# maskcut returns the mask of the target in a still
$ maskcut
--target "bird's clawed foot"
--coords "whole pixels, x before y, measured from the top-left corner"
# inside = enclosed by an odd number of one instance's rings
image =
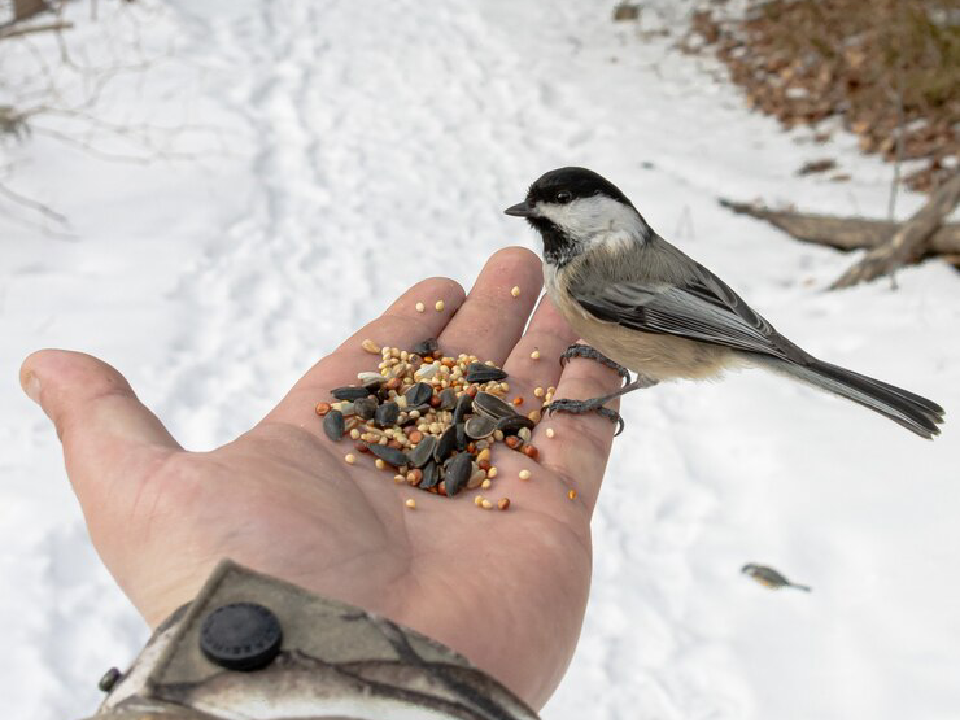
[[[630,374],[628,369],[604,355],[591,346],[581,343],[576,343],[569,346],[560,356],[560,363],[562,367],[571,359],[577,357],[595,360],[601,364],[617,372],[624,381],[625,386],[630,382]]]
[[[605,398],[597,398],[590,400],[558,399],[543,407],[542,411],[547,414],[554,412],[563,412],[575,414],[594,412],[614,422],[617,426],[615,437],[623,431],[625,424],[620,414],[612,409],[604,407]]]

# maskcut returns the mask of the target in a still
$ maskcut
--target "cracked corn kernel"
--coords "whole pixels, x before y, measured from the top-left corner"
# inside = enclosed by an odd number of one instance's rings
[[[526,480],[530,479],[531,475],[530,471],[526,469],[524,469],[519,472],[519,478],[522,480]]]
[[[513,297],[519,297],[520,293],[520,289],[519,286],[514,286],[511,290],[510,292]]]
[[[572,489],[568,491],[567,495],[570,500],[573,500],[577,498],[577,491],[574,489]]]
[[[419,313],[424,313],[425,309],[424,303],[421,302],[417,302],[415,306],[415,310]]]
[[[364,339],[361,344],[362,349],[369,353],[374,354],[381,354],[381,348],[375,343],[370,339]]]
[[[416,503],[414,499],[410,498],[405,501],[405,506],[410,509],[415,509],[416,507]]]
[[[539,360],[541,356],[539,350],[534,350],[533,352],[532,350],[530,357],[534,360]]]
[[[438,300],[435,305],[435,309],[439,312],[444,310],[445,306],[444,302],[442,300]]]

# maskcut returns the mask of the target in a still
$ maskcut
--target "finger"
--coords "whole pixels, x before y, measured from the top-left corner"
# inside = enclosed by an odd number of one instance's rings
[[[544,389],[558,384],[561,372],[560,357],[563,351],[576,341],[578,337],[548,297],[544,297],[534,314],[526,331],[507,359],[503,367],[508,374],[511,385],[515,385],[523,393],[528,408],[538,407],[542,399],[531,394],[538,387]],[[532,355],[535,350],[537,354],[536,360]]]
[[[541,451],[543,465],[564,478],[579,500],[591,513],[596,501],[611,448],[616,425],[606,418],[592,412],[579,414],[563,413],[550,413],[535,430],[534,442]],[[574,358],[567,363],[561,374],[555,398],[592,399],[616,391],[623,382],[616,372],[595,361],[583,358]],[[615,410],[619,408],[619,400],[608,402],[605,406]],[[553,429],[554,438],[547,437],[547,428]]]
[[[62,444],[67,471],[81,505],[96,500],[118,477],[127,480],[128,471],[142,463],[151,452],[165,453],[182,449],[154,414],[139,401],[125,378],[110,365],[83,353],[51,349],[37,352],[27,357],[21,368],[20,379],[25,392],[38,403],[54,424]]]
[[[463,353],[475,355],[482,361],[489,360],[501,365],[520,337],[542,286],[542,270],[539,258],[527,249],[512,246],[499,251],[490,258],[481,272],[463,306],[440,336],[441,347],[448,356]],[[513,287],[519,287],[519,296],[510,294]]]
[[[437,337],[464,302],[464,291],[458,283],[447,278],[431,278],[417,283],[400,296],[384,313],[366,325],[338,347],[332,354],[322,359],[304,375],[266,419],[302,423],[309,422],[316,404],[329,398],[330,389],[356,382],[358,372],[367,371],[376,372],[381,361],[379,352],[373,353],[363,347],[364,341],[369,340],[377,347],[397,347],[403,349],[423,340]],[[417,311],[418,302],[423,304],[423,311]]]

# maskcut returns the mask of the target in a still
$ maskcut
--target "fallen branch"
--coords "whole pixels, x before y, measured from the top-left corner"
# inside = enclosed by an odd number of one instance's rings
[[[832,247],[843,250],[868,249],[884,245],[903,224],[892,221],[833,216],[820,214],[770,209],[753,204],[720,199],[720,205],[735,212],[766,221],[798,240]],[[930,253],[960,257],[960,222],[942,225],[929,237],[927,245]]]
[[[0,41],[11,38],[23,36],[31,34],[44,32],[59,31],[73,28],[73,23],[69,21],[58,21],[41,24],[24,25],[16,24],[8,26],[0,27]]]
[[[943,224],[944,218],[950,214],[960,201],[960,172],[957,172],[932,195],[927,203],[905,223],[901,227],[886,243],[871,250],[831,285],[829,289],[841,289],[891,273],[904,264],[923,256],[928,249],[928,239]]]

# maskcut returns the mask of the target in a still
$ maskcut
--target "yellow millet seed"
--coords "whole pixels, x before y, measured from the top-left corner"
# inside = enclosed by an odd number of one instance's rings
[[[435,307],[436,311],[440,312],[444,310],[445,306],[445,304],[442,300],[438,300],[435,305]]]
[[[554,438],[555,436],[555,432],[553,428],[547,428],[545,432],[547,438]]]
[[[539,386],[535,388],[533,392],[535,396],[539,398],[544,396],[545,395],[545,391],[543,387]]]
[[[347,454],[346,456],[345,454],[344,460],[349,464],[353,464],[355,463],[356,459],[355,455],[351,454]]]
[[[483,501],[483,499],[482,495],[476,495],[474,499],[474,504],[478,507],[482,505]]]
[[[416,507],[416,503],[414,499],[410,498],[405,501],[405,506],[409,509],[415,509]]]
[[[491,481],[488,479],[484,479],[482,483],[481,482],[481,487],[484,489],[489,489],[492,485]]]
[[[530,471],[526,469],[524,469],[519,472],[519,478],[522,480],[526,480],[530,479],[531,475]]]
[[[496,478],[498,474],[498,468],[494,467],[490,467],[488,471],[487,472],[487,477],[491,479]]]
[[[494,505],[490,500],[485,499],[482,501],[482,505],[483,509],[491,509],[495,506]]]
[[[417,302],[415,306],[415,310],[419,313],[424,313],[425,309],[424,303],[421,302]]]
[[[520,289],[519,286],[514,286],[511,290],[510,292],[513,297],[519,297],[520,293]]]

